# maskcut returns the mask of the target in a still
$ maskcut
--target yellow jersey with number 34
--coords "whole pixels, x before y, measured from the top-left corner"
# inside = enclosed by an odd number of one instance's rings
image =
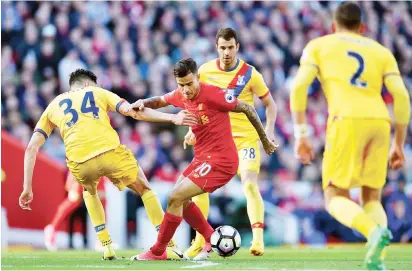
[[[119,107],[124,100],[114,93],[98,87],[87,87],[61,94],[52,101],[43,113],[35,128],[34,132],[38,132],[44,135],[46,140],[56,126],[59,128],[66,150],[66,156],[68,160],[79,163],[84,162],[100,154],[113,149],[120,145],[119,137],[116,131],[111,127],[108,111],[117,111]]]
[[[219,63],[219,59],[215,59],[200,65],[198,72],[201,82],[219,87],[235,96],[237,99],[254,106],[254,93],[260,98],[264,98],[269,94],[269,90],[265,83],[261,74],[252,66],[242,60],[238,59],[236,64],[231,70],[221,70]],[[233,137],[247,137],[251,139],[259,139],[258,135],[253,126],[247,118],[245,114],[230,112],[230,117]]]
[[[344,116],[356,118],[391,119],[388,110],[381,95],[384,77],[388,75],[400,74],[396,60],[391,52],[386,48],[374,40],[356,34],[348,33],[338,33],[327,35],[310,41],[304,50],[301,59],[301,65],[314,65],[318,70],[318,78],[322,85],[328,104],[330,116]]]

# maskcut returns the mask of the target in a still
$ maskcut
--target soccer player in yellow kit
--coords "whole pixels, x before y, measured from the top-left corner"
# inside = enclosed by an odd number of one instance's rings
[[[308,137],[305,113],[307,102],[307,89],[316,76],[320,80],[328,103],[329,115],[327,126],[325,149],[322,170],[323,188],[325,192],[325,201],[328,212],[341,223],[360,232],[368,241],[368,250],[365,259],[367,269],[382,270],[386,267],[383,265],[384,248],[390,243],[391,233],[387,228],[387,218],[380,201],[382,188],[386,179],[388,156],[389,152],[389,167],[396,169],[402,167],[405,162],[403,149],[410,115],[410,105],[409,96],[401,77],[396,60],[390,51],[375,41],[362,36],[361,10],[357,4],[350,2],[344,2],[335,10],[333,26],[335,33],[309,41],[301,58],[301,65],[294,81],[290,99],[295,127],[295,153],[303,164],[308,164],[313,157],[312,146]],[[383,83],[393,96],[394,104],[395,135],[391,150],[390,143],[391,118],[381,95]],[[361,187],[361,206],[349,199],[349,188]]]
[[[175,115],[158,112],[150,109],[138,112],[127,110],[130,104],[115,94],[111,92],[96,86],[96,76],[91,72],[79,68],[69,76],[70,91],[59,95],[47,107],[37,124],[31,139],[26,149],[24,161],[24,189],[18,201],[22,209],[31,210],[30,205],[33,199],[32,184],[33,172],[37,153],[55,127],[58,127],[66,148],[67,166],[76,179],[84,188],[83,197],[90,217],[99,239],[104,249],[103,259],[115,259],[116,255],[111,245],[112,241],[105,223],[105,215],[103,207],[97,193],[97,186],[101,176],[107,176],[120,191],[127,187],[141,196],[149,218],[154,226],[159,226],[163,219],[163,211],[157,197],[151,190],[144,174],[130,150],[120,143],[119,136],[111,126],[108,111],[116,111],[126,116],[130,116],[138,120],[172,122],[179,125],[193,125],[197,124],[197,118],[182,111]],[[168,255],[169,259],[174,254],[183,256],[172,243]]]
[[[277,111],[275,102],[260,73],[252,66],[237,57],[237,52],[240,48],[236,31],[230,28],[224,28],[219,31],[216,36],[216,48],[220,57],[210,61],[200,66],[199,71],[200,81],[204,83],[217,86],[236,96],[239,100],[254,106],[254,95],[258,96],[266,107],[266,126],[265,130],[270,140],[275,141],[274,130]],[[263,200],[260,193],[258,185],[258,174],[260,170],[260,156],[259,137],[252,125],[244,114],[230,112],[230,117],[233,137],[238,151],[239,159],[239,164],[238,173],[242,181],[244,191],[247,202],[247,209],[252,229],[253,239],[250,249],[251,254],[257,256],[263,255],[264,251],[263,229],[264,225],[264,209]],[[190,248],[185,252],[185,256],[193,258],[201,251],[205,243],[202,235],[196,232],[196,237]],[[208,217],[209,207],[209,195],[206,193],[193,198],[193,201],[198,205],[205,217]],[[185,138],[185,144],[194,144],[195,139],[193,134],[190,129]]]

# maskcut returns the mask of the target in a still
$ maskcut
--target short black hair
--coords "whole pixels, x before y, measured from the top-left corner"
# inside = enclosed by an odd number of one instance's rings
[[[356,30],[360,27],[362,19],[362,11],[359,5],[353,2],[348,1],[344,1],[346,2],[341,3],[336,10],[334,16],[334,18],[338,24],[339,25],[349,30]]]
[[[236,44],[238,44],[238,40],[237,33],[234,29],[230,28],[222,28],[224,29],[220,29],[216,36],[216,46],[218,43],[219,38],[222,38],[226,40],[227,41],[232,40],[230,39],[234,38]]]
[[[71,86],[77,82],[81,82],[85,80],[89,80],[95,82],[93,83],[97,83],[97,77],[93,72],[83,69],[78,69],[76,70],[70,74],[69,81],[69,85]]]
[[[174,76],[177,77],[184,77],[190,73],[197,74],[197,65],[195,61],[191,58],[186,58],[177,62],[174,66]]]

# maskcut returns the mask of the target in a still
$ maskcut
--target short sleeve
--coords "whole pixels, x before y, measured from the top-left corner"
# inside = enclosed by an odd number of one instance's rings
[[[400,75],[400,73],[397,62],[395,58],[392,53],[388,50],[387,53],[387,57],[386,64],[384,68],[384,77],[388,75]]]
[[[217,110],[225,112],[228,112],[233,110],[237,104],[237,98],[232,94],[225,92],[221,89],[217,87],[212,87],[211,85],[212,89],[211,92],[214,94],[208,95],[209,99],[208,102],[211,106]]]
[[[106,101],[107,109],[109,111],[116,111],[118,112],[120,106],[125,100],[121,98],[116,94],[108,90],[107,90],[100,88],[99,89],[100,94],[104,96],[104,100]]]
[[[43,113],[40,118],[35,127],[34,132],[38,132],[42,134],[46,139],[49,137],[56,125],[51,122],[49,116],[49,112],[51,111],[52,105],[49,105]]]
[[[198,74],[199,80],[200,82],[205,83],[206,81],[205,66],[205,64],[204,64],[200,66],[198,70]]]
[[[267,86],[264,81],[262,74],[258,72],[255,68],[253,68],[252,73],[251,84],[252,82],[252,91],[261,99],[265,97],[269,94],[269,90]]]
[[[173,91],[168,93],[163,96],[165,100],[167,103],[172,105],[176,107],[182,108],[186,108],[185,107],[183,103],[182,98],[183,98],[178,89],[176,89]]]
[[[302,55],[300,59],[300,64],[303,65],[312,65],[318,67],[319,67],[319,64],[316,51],[316,43],[313,41],[312,41],[308,43],[304,49]]]

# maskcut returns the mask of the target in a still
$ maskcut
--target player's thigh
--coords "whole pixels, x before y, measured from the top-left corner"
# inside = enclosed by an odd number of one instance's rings
[[[328,121],[328,125],[326,135],[325,149],[323,158],[322,169],[322,185],[324,190],[329,186],[333,186],[348,190],[351,186],[351,182],[355,171],[356,163],[356,154],[357,143],[354,138],[354,129],[351,120],[340,119],[336,118],[332,118]]]
[[[94,195],[97,193],[97,186],[99,182],[100,178],[100,174],[98,165],[96,160],[94,158],[82,163],[78,163],[70,161],[67,162],[67,166],[75,179],[79,184],[91,194]]]
[[[372,120],[364,124],[364,126],[368,125],[367,126],[370,133],[370,138],[369,143],[365,150],[363,165],[361,172],[360,178],[361,186],[366,186],[371,188],[380,189],[384,186],[386,180],[387,170],[388,156],[390,145],[390,122],[383,120]]]
[[[257,177],[260,171],[261,156],[260,152],[259,141],[255,139],[250,139],[242,137],[234,138],[235,145],[238,151],[239,159],[239,164],[238,173],[241,178],[242,182],[257,182]]]
[[[144,178],[138,178],[139,174],[139,170],[137,162],[133,154],[128,148],[123,145],[119,145],[117,148],[112,151],[105,153],[105,155],[101,157],[100,161],[102,170],[104,176],[108,177],[113,184],[120,190],[124,189],[128,186],[136,182],[136,180],[140,181],[144,183],[148,179]]]
[[[183,173],[183,175],[189,179],[200,188],[203,192],[207,192],[212,193],[217,189],[223,186],[229,182],[233,177],[236,173],[238,166],[238,161],[233,162],[217,163],[210,161],[203,161],[195,160],[187,167]]]

